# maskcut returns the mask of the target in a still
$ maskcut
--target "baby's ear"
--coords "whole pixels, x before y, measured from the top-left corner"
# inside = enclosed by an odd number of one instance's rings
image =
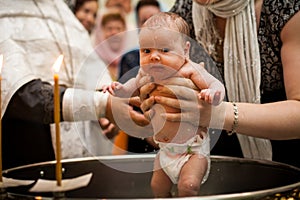
[[[190,49],[190,45],[191,46],[189,41],[186,41],[184,49],[184,56],[185,54],[186,58],[189,58]]]

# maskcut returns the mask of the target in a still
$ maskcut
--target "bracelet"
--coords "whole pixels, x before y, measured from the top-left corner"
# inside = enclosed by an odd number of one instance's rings
[[[228,135],[232,135],[232,134],[236,133],[236,130],[238,126],[239,121],[238,116],[238,108],[236,103],[234,102],[232,102],[234,114],[234,120],[233,122],[231,131],[228,131]]]

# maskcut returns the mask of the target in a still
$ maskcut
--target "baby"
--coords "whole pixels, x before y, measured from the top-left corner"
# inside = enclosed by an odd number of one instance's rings
[[[167,87],[167,81],[171,79],[183,78],[189,83],[190,87],[200,93],[203,100],[214,105],[218,105],[223,100],[225,93],[224,86],[215,78],[205,70],[203,65],[196,64],[189,60],[190,43],[188,40],[189,32],[189,28],[186,22],[179,16],[173,13],[162,12],[153,16],[146,21],[141,29],[139,37],[140,49],[140,69],[138,75],[124,84],[114,82],[109,86],[103,86],[103,92],[109,91],[112,94],[121,97],[127,97],[139,95],[139,83],[142,77],[150,77],[157,85],[157,89],[150,94],[164,96],[159,90],[160,85]],[[208,176],[210,165],[210,160],[209,156],[210,152],[209,139],[206,127],[200,130],[189,123],[166,122],[161,118],[160,113],[165,112],[180,112],[180,109],[176,109],[161,105],[155,104],[153,108],[155,113],[151,120],[154,132],[154,141],[159,145],[160,149],[155,159],[154,166],[154,170],[151,182],[151,186],[155,197],[171,197],[170,192],[173,184],[178,184],[178,196],[197,196],[200,188],[201,183],[205,182]],[[176,94],[172,95],[176,99]]]

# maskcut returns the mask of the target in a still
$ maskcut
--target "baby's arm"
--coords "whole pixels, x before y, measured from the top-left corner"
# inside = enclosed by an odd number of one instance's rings
[[[112,82],[111,85],[103,85],[102,88],[102,92],[105,93],[108,91],[110,94],[116,96],[114,90],[116,90],[117,87],[122,87],[124,86],[120,83],[118,82]]]
[[[102,92],[104,92],[104,93],[108,91],[110,94],[118,97],[129,98],[127,97],[135,96],[137,95],[136,90],[137,92],[136,83],[136,78],[131,78],[131,79],[127,81],[127,82],[123,84],[119,82],[112,82],[111,85],[104,85],[102,88]]]
[[[205,101],[214,105],[217,105],[223,101],[225,94],[225,89],[223,84],[217,79],[209,73],[207,71],[204,67],[204,63],[197,64],[189,60],[188,60],[186,64],[180,69],[180,73],[186,78],[190,78],[197,87],[201,90],[200,93],[200,97]]]
[[[136,77],[130,79],[126,82],[123,84],[119,82],[112,82],[112,84],[110,85],[105,85],[101,88],[104,93],[108,91],[111,94],[118,97],[129,98],[129,97],[138,96],[140,95],[139,88],[145,84],[150,82],[152,81],[152,77],[144,73],[144,72],[140,67],[140,69]]]

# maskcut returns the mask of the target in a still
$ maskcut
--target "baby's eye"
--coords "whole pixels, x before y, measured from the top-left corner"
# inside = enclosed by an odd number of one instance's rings
[[[164,52],[168,52],[171,51],[167,48],[162,48],[161,51]]]
[[[142,52],[146,53],[150,53],[150,49],[143,49]]]

